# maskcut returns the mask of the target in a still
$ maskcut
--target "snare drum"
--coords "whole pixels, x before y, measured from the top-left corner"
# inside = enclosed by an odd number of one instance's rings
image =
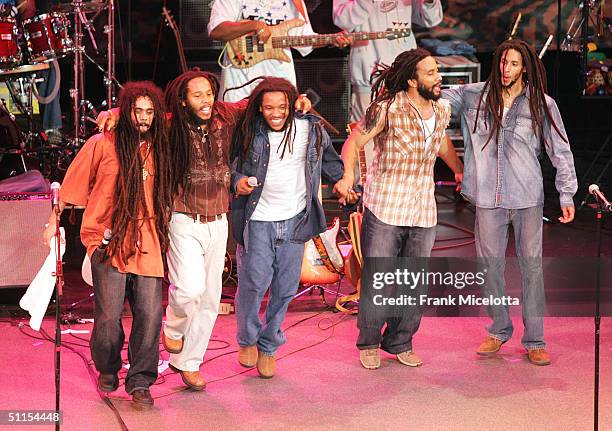
[[[42,14],[23,21],[24,29],[24,33],[31,59],[30,61],[34,64],[53,61],[54,59],[63,57],[74,51],[73,41],[67,33],[71,23],[63,13],[55,12],[47,14]]]
[[[22,60],[22,56],[17,39],[17,28],[15,20],[11,18],[2,17],[4,18],[0,18],[0,69],[10,69],[20,64]]]

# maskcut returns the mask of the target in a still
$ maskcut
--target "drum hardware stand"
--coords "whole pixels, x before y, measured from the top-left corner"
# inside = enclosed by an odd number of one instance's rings
[[[95,51],[98,52],[97,46],[91,30],[92,27],[82,8],[83,2],[79,0],[73,0],[72,4],[74,8],[74,50],[75,54],[74,65],[74,87],[69,91],[73,102],[75,145],[79,146],[85,141],[85,123],[88,119],[86,107],[93,111],[91,103],[85,99],[85,82],[84,78],[85,68],[85,58],[93,64],[105,75],[104,82],[106,89],[106,107],[110,109],[114,103],[115,85],[121,87],[115,76],[114,15],[114,0],[108,0],[107,9],[108,16],[104,31],[107,37],[107,68],[105,69],[86,53],[83,38],[83,30],[85,29],[89,32]]]

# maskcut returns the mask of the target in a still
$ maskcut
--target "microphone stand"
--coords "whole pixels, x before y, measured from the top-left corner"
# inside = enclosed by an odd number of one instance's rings
[[[596,199],[597,203],[597,227],[596,231],[597,243],[596,287],[595,294],[595,314],[594,318],[595,328],[595,351],[594,374],[594,430],[598,431],[599,401],[599,382],[600,360],[600,322],[601,318],[600,311],[601,258],[602,238],[601,232],[602,228],[603,210],[603,206],[599,199]]]
[[[56,216],[56,230],[55,234],[56,248],[56,269],[55,274],[56,278],[55,295],[55,300],[56,304],[55,309],[56,328],[55,333],[55,392],[55,410],[58,416],[54,426],[56,430],[60,430],[60,363],[61,341],[60,310],[61,298],[63,294],[63,288],[64,282],[61,249],[60,215],[59,204],[55,204],[53,210]]]

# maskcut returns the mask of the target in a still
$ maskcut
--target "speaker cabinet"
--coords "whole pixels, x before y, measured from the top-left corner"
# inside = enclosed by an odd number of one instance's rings
[[[179,25],[183,46],[185,50],[200,50],[205,49],[222,50],[225,42],[216,41],[208,37],[207,26],[210,19],[212,0],[181,0],[179,10]]]
[[[3,222],[3,228],[0,237],[0,288],[7,288],[28,286],[38,272],[49,253],[49,249],[43,246],[42,233],[48,220],[51,209],[51,205],[49,199],[22,199],[9,195],[0,194],[0,218]]]
[[[349,119],[350,99],[350,87],[348,65],[348,57],[338,58],[328,58],[322,59],[305,57],[301,59],[294,55],[294,59],[297,81],[298,92],[307,94],[312,103],[314,108],[344,136],[346,136],[345,129]]]

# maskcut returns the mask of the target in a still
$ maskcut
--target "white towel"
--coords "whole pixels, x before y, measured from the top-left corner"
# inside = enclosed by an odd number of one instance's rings
[[[29,323],[32,329],[39,331],[43,319],[49,304],[56,282],[56,276],[54,275],[56,268],[56,238],[53,237],[50,244],[50,252],[41,268],[31,283],[26,292],[19,302],[20,307],[29,312],[31,317]],[[65,251],[65,235],[64,228],[60,227],[61,240],[60,245],[60,252],[62,257]]]

